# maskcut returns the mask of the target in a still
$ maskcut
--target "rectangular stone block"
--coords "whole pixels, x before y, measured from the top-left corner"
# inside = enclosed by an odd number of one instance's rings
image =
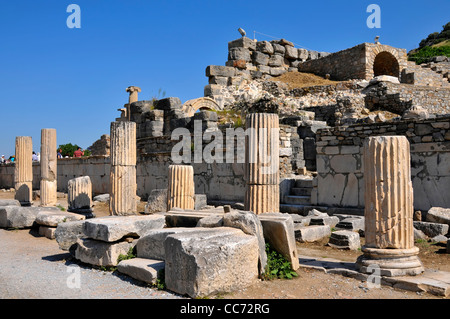
[[[241,230],[225,227],[218,227],[207,231],[180,233],[168,236],[165,242],[166,259],[165,278],[167,289],[180,294],[186,294],[193,298],[224,292],[228,292],[247,287],[256,281],[258,274],[258,261],[259,253],[257,237],[244,234]]]
[[[297,241],[302,242],[312,242],[319,241],[330,236],[331,235],[331,231],[330,227],[326,225],[320,226],[321,225],[311,226],[297,226],[296,224],[295,229],[295,236]]]
[[[124,260],[120,262],[117,266],[117,270],[120,272],[140,281],[150,284],[156,284],[158,277],[158,272],[164,269],[165,265],[164,261],[158,260],[139,258],[131,258],[133,259]]]
[[[84,233],[87,237],[98,240],[108,242],[113,242],[121,239],[124,237],[141,237],[151,230],[156,229],[163,228],[165,223],[165,217],[162,215],[156,215],[136,216],[111,216],[89,219],[84,222]]]
[[[296,244],[293,219],[289,214],[273,213],[264,213],[258,215],[262,225],[265,240],[270,243],[273,248],[284,256],[291,264],[293,270],[297,270],[299,266],[298,256]]]
[[[134,247],[135,243],[130,243],[125,241],[121,242],[116,242],[110,243],[87,238],[82,239],[78,239],[76,249],[74,253],[74,257],[79,260],[85,263],[97,266],[103,266],[107,267],[116,266],[118,263],[118,258],[120,254],[125,255],[127,254],[130,248]]]

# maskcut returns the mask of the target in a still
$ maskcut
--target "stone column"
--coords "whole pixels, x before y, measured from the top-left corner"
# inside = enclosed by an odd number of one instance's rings
[[[41,172],[40,191],[41,206],[55,206],[57,202],[57,150],[56,129],[41,129],[41,147],[40,168]]]
[[[169,168],[168,181],[167,204],[167,210],[177,207],[183,209],[194,209],[194,199],[195,191],[194,178],[194,174],[193,167],[189,165],[170,165]]]
[[[110,184],[110,215],[131,215],[136,214],[137,210],[136,199],[137,186],[136,181],[136,123],[127,121],[111,122],[110,143],[110,157],[111,161]]]
[[[245,161],[244,177],[246,182],[245,209],[258,214],[266,212],[279,212],[279,120],[278,115],[269,113],[255,113],[247,116],[246,121],[246,138]]]
[[[19,201],[22,206],[30,206],[32,202],[32,181],[33,177],[32,166],[32,138],[28,136],[17,136],[15,142],[15,153],[16,157],[15,161],[14,174],[15,199]]]
[[[92,184],[89,176],[84,176],[72,179],[68,181],[68,211],[78,213],[88,214],[92,213],[92,199],[91,201],[92,193]]]
[[[425,269],[417,256],[419,251],[414,245],[413,212],[413,192],[410,167],[410,146],[406,137],[402,136],[378,136],[365,139],[363,156],[365,191],[365,244],[362,248],[363,255],[358,258],[357,267],[362,272],[371,273],[379,266],[381,276],[391,276],[414,275],[420,274]]]

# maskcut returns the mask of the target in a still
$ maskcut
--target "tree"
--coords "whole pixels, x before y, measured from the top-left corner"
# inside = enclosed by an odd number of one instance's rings
[[[61,150],[61,153],[63,157],[70,156],[68,157],[73,157],[74,153],[80,146],[79,146],[76,144],[74,145],[70,143],[65,144],[59,145],[58,150],[62,149]],[[91,154],[92,153],[88,150],[85,150],[84,152],[84,156],[90,156]]]

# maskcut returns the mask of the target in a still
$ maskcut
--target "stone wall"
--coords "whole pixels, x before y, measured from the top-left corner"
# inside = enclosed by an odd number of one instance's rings
[[[450,184],[450,116],[424,120],[412,120],[336,127],[317,130],[317,174],[311,199],[313,204],[327,206],[364,208],[364,190],[362,154],[362,148],[364,140],[367,136],[388,135],[403,135],[407,137],[410,143],[413,189],[414,187],[414,208],[420,210],[428,210],[431,206],[450,207],[450,198],[449,194]]]
[[[57,190],[61,192],[67,192],[68,181],[76,177],[85,176],[90,176],[92,184],[92,190],[94,195],[99,194],[109,193],[110,156],[89,156],[91,157],[73,158],[68,158],[58,159],[57,166]],[[14,164],[0,165],[0,188],[9,188],[14,187]],[[40,162],[33,162],[33,190],[38,190],[40,187]]]
[[[297,69],[301,72],[313,73],[322,76],[329,74],[331,79],[336,80],[363,79],[369,80],[379,73],[374,75],[374,65],[376,57],[381,53],[385,52],[393,57],[397,65],[396,74],[386,74],[399,77],[401,72],[406,66],[407,57],[405,49],[398,49],[386,45],[367,43],[363,43],[356,46],[337,52],[331,54],[317,60],[307,61],[299,64]]]
[[[215,200],[244,202],[245,186],[243,174],[244,164],[237,160],[237,154],[244,154],[244,149],[235,141],[233,151],[235,158],[234,163],[210,163],[194,163],[194,152],[192,152],[191,162],[194,168],[194,177],[197,194],[207,194],[209,200]],[[180,141],[170,139],[170,135],[161,137],[144,137],[137,140],[138,156],[136,172],[137,176],[137,195],[146,200],[153,189],[167,188],[168,165],[172,164],[171,153],[172,147]],[[76,177],[87,176],[91,178],[93,194],[109,193],[110,181],[110,158],[106,156],[90,156],[92,157],[58,159],[58,168],[57,186],[59,192],[67,192],[68,181]],[[287,125],[280,125],[280,177],[289,177],[299,168],[304,167],[303,150],[303,142],[297,133],[297,128]],[[14,188],[14,164],[0,165],[0,188]],[[33,189],[39,189],[40,173],[40,163],[36,162],[33,165]],[[212,141],[204,141],[203,148]],[[225,133],[222,146],[226,146]],[[225,149],[221,149],[225,153]]]
[[[371,86],[370,86],[364,90],[366,107],[370,110],[377,109],[390,111],[400,115],[412,106],[420,106],[427,110],[429,114],[443,115],[444,114],[450,114],[450,106],[448,102],[450,99],[450,88],[444,88],[403,84],[399,84],[388,82],[380,82]]]
[[[101,136],[101,138],[96,141],[89,147],[88,146],[88,150],[90,150],[92,154],[92,156],[109,156],[110,154],[110,139],[109,135],[105,134]]]

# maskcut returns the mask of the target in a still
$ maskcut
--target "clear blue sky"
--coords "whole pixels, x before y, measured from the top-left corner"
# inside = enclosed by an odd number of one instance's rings
[[[45,128],[56,128],[58,144],[72,143],[87,148],[103,134],[109,134],[110,122],[120,115],[117,109],[127,102],[128,98],[125,88],[134,85],[141,87],[140,100],[148,99],[158,95],[159,88],[166,92],[166,96],[177,96],[183,101],[203,96],[203,89],[206,84],[205,69],[209,64],[223,65],[227,59],[227,42],[240,37],[237,28],[242,27],[252,39],[254,31],[289,40],[299,45],[313,50],[335,52],[365,42],[372,42],[376,34],[382,43],[410,50],[418,46],[419,41],[432,32],[441,31],[443,25],[450,21],[450,0],[414,1],[368,1],[362,0],[334,1],[242,1],[86,0],[0,0],[0,108],[0,153],[8,157],[14,153],[15,136],[32,136],[34,151],[40,151],[40,129]],[[381,7],[381,29],[370,29],[366,26],[367,6],[373,2]],[[79,4],[81,11],[81,29],[69,29],[66,24],[68,4]],[[271,40],[271,38],[256,34],[258,40]]]

